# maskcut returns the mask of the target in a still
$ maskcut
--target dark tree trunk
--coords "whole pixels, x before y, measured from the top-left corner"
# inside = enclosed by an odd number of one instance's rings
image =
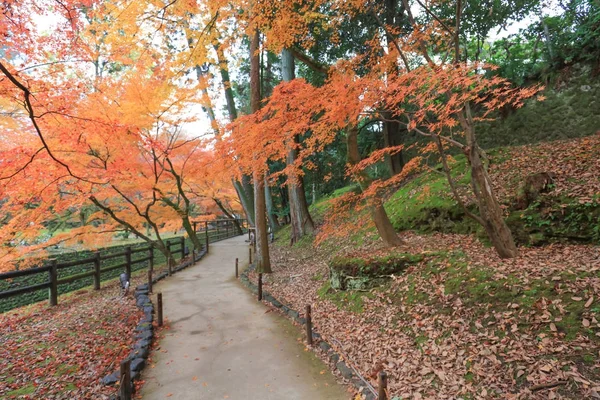
[[[302,177],[297,174],[290,173],[288,181],[288,188],[291,224],[292,225],[291,240],[292,245],[304,236],[312,234],[315,230],[313,222],[309,212],[304,187],[304,183]],[[284,49],[281,56],[282,62],[282,76],[284,81],[292,81],[295,77],[295,72],[294,57],[290,51]],[[295,147],[299,140],[298,136],[294,136],[294,143],[288,148],[287,165],[289,166],[294,165],[297,155],[297,150]]]
[[[505,221],[502,209],[495,196],[491,180],[481,159],[481,150],[476,141],[469,105],[467,104],[464,111],[459,114],[459,120],[464,130],[467,143],[466,153],[471,169],[471,184],[477,203],[483,226],[489,238],[497,252],[501,258],[514,258],[519,254],[513,238],[512,234]]]
[[[255,170],[253,174],[256,237],[257,251],[255,259],[257,272],[264,273],[272,273],[271,269],[268,244],[268,238],[266,218],[266,203],[264,187],[264,175]],[[253,113],[258,111],[260,108],[261,95],[260,90],[260,58],[258,53],[260,36],[256,29],[251,39],[250,48],[251,71],[250,72],[251,98],[251,109]]]
[[[236,120],[238,115],[230,79],[227,59],[226,59],[222,48],[219,42],[215,40],[213,46],[217,54],[217,60],[219,65],[219,69],[224,89],[226,103],[230,121],[232,122]],[[249,224],[254,225],[254,199],[253,188],[251,182],[251,176],[243,175],[241,181],[234,181],[234,185]]]
[[[367,200],[370,204],[370,210],[371,216],[379,234],[384,242],[388,246],[398,246],[404,243],[395,231],[383,206],[382,198],[377,197]],[[354,125],[347,130],[347,151],[348,163],[351,165],[357,165],[361,160],[358,145],[358,127]],[[366,173],[362,172],[355,178],[363,191],[370,185],[371,180]]]
[[[277,216],[274,211],[274,207],[271,189],[266,178],[265,177],[264,184],[264,189],[265,193],[266,205],[267,214],[269,225],[273,233],[279,230],[280,226]]]
[[[385,147],[391,147],[400,145],[403,143],[402,138],[402,130],[399,123],[391,120],[391,116],[389,112],[383,112],[382,115],[385,119],[383,122],[383,134]],[[400,151],[394,154],[386,156],[386,163],[392,176],[401,172],[404,166],[404,161],[402,151]]]

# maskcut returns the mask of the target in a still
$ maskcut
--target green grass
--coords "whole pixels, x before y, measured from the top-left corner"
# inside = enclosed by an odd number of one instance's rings
[[[434,231],[468,233],[474,232],[477,228],[473,222],[465,217],[464,213],[452,195],[446,176],[432,171],[428,171],[411,180],[394,193],[385,204],[385,208],[396,231],[413,230],[424,233]],[[452,177],[458,185],[469,185],[470,173],[467,169],[466,157],[460,154],[451,165]],[[435,169],[440,170],[438,165]]]
[[[475,316],[481,317],[493,311],[502,312],[515,308],[521,310],[533,310],[543,298],[547,303],[558,299],[567,312],[560,314],[555,308],[549,307],[552,317],[560,317],[555,323],[558,332],[563,333],[567,341],[575,339],[579,335],[587,336],[591,340],[596,341],[600,340],[593,331],[582,326],[582,316],[585,310],[584,301],[574,301],[572,293],[566,293],[556,287],[556,281],[549,277],[545,279],[531,279],[524,281],[514,274],[499,274],[492,268],[470,266],[461,252],[438,253],[409,277],[407,286],[391,295],[394,303],[407,305],[426,304],[438,308],[440,313],[452,313],[451,309],[444,309],[440,304],[436,304],[437,300],[415,290],[415,281],[444,281],[445,295],[457,295],[464,305],[473,310]],[[583,272],[576,274],[564,272],[556,277],[561,282],[574,282],[591,274]],[[549,326],[539,326],[539,333],[550,333]],[[600,319],[600,309],[591,308],[596,317]],[[586,298],[592,295],[584,291],[581,295]]]
[[[35,392],[36,388],[33,383],[31,383],[21,388],[12,391],[6,392],[7,396],[22,396],[31,394]]]
[[[330,282],[326,281],[319,289],[317,292],[319,298],[330,301],[338,307],[338,309],[341,309],[356,313],[362,313],[364,309],[364,305],[363,298],[373,298],[372,294],[368,292],[354,291],[339,291],[332,288]]]

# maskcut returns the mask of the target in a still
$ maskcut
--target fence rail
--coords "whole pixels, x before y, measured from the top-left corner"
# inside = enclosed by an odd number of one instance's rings
[[[147,245],[127,246],[124,251],[108,252],[109,248],[101,249],[93,253],[93,256],[70,261],[58,262],[54,259],[50,260],[48,265],[21,270],[12,271],[0,274],[0,283],[10,288],[0,292],[0,300],[15,297],[49,288],[48,295],[50,305],[56,305],[59,285],[70,284],[93,276],[93,285],[95,290],[99,290],[104,276],[104,281],[115,276],[107,276],[107,272],[122,269],[131,277],[132,268],[138,270],[146,268],[152,270],[156,262],[162,257],[162,253],[155,254],[158,245]],[[245,231],[244,220],[194,221],[197,238],[203,243],[204,250],[208,251],[208,244],[243,234]],[[189,248],[194,246],[188,238],[181,237],[164,241],[170,254],[175,258],[184,259],[189,253]],[[74,267],[81,267],[90,269],[64,276],[59,276],[60,271],[68,272]],[[13,307],[0,306],[0,312],[23,305],[39,301],[33,298],[31,302],[26,301]],[[28,285],[25,279],[19,279],[25,277],[37,282]],[[147,253],[145,257],[133,257],[141,253]],[[166,263],[170,274],[172,267]],[[199,252],[203,249],[193,249]],[[71,289],[62,293],[78,289]]]

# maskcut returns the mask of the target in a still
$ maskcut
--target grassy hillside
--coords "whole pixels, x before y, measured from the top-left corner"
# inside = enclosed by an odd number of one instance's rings
[[[407,244],[392,251],[383,247],[374,231],[354,231],[345,239],[336,238],[314,247],[309,238],[289,248],[289,228],[282,230],[273,249],[274,273],[267,278],[265,289],[300,311],[307,304],[313,303],[313,321],[316,328],[358,371],[375,385],[377,371],[383,367],[390,376],[391,398],[521,399],[575,399],[592,398],[600,393],[600,284],[600,260],[598,256],[600,237],[600,141],[599,135],[587,138],[497,149],[491,152],[490,174],[512,230],[521,246],[518,259],[503,260],[487,245],[479,227],[466,218],[452,197],[444,176],[432,171],[425,172],[406,183],[388,198],[385,206],[395,227]],[[336,269],[345,268],[339,261],[350,260],[348,267],[361,270],[369,266],[368,260],[385,260],[398,251],[416,261],[383,280],[379,273],[377,285],[362,285],[360,290],[336,290]],[[556,175],[549,190],[523,210],[514,204],[526,176],[537,172],[552,172]],[[315,203],[310,209],[318,222],[330,212],[330,201],[357,187],[348,186]],[[458,157],[453,165],[454,178],[463,186],[462,193],[467,194],[469,179],[464,158]]]

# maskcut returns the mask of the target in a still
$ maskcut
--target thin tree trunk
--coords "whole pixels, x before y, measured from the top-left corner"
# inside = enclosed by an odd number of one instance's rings
[[[403,240],[398,236],[394,229],[384,208],[382,199],[377,196],[372,199],[368,199],[371,216],[379,234],[384,242],[388,246],[397,246],[403,244]],[[357,165],[361,160],[358,145],[358,127],[352,124],[347,131],[347,151],[348,163],[351,165]],[[355,178],[363,191],[367,189],[371,182],[371,180],[366,173],[361,172]]]
[[[313,221],[310,215],[304,189],[304,183],[302,177],[290,171],[288,178],[288,186],[290,213],[292,229],[291,236],[291,244],[295,243],[304,236],[312,234],[315,230]],[[292,81],[295,77],[295,72],[294,57],[290,51],[284,49],[281,54],[282,66],[282,77],[284,81]],[[288,147],[287,166],[293,166],[297,158],[297,151],[296,146],[299,142],[299,138],[296,134],[293,139],[293,143]]]
[[[483,220],[483,226],[489,238],[497,252],[501,258],[514,258],[519,254],[511,232],[505,222],[502,210],[495,196],[489,176],[481,159],[481,153],[475,137],[474,129],[469,106],[467,103],[464,112],[459,113],[459,120],[464,130],[467,143],[467,155],[471,170],[471,184],[477,203],[481,219]]]
[[[274,211],[274,206],[271,191],[267,178],[265,177],[264,183],[264,187],[266,202],[266,206],[268,221],[272,232],[274,233],[279,230],[280,227],[278,219]]]
[[[256,270],[260,273],[272,273],[271,269],[268,242],[268,238],[266,218],[266,203],[264,187],[264,174],[255,168],[253,175],[254,187],[254,196],[256,236],[257,250],[255,259],[256,261]],[[251,39],[250,48],[251,71],[250,72],[251,96],[251,109],[253,113],[258,111],[260,108],[261,95],[260,90],[260,76],[259,31],[256,29]]]
[[[217,198],[213,198],[213,199],[219,208],[228,218],[233,220],[233,222],[236,227],[237,232],[241,235],[243,231],[238,219],[236,218],[230,210],[229,211],[222,202],[222,201]]]
[[[236,120],[238,115],[228,69],[228,63],[220,43],[215,39],[213,43],[213,46],[217,54],[217,60],[219,65],[219,69],[224,89],[225,98],[230,121],[233,122]],[[249,224],[254,225],[255,216],[254,215],[254,199],[253,188],[251,182],[251,176],[243,175],[241,181],[235,181],[234,186],[246,215]]]
[[[386,111],[381,113],[384,118],[383,127],[384,147],[390,147],[397,146],[402,144],[402,137],[399,123],[392,121],[392,117],[390,113]],[[392,176],[401,172],[404,166],[404,161],[402,151],[400,151],[392,155],[387,155],[385,158],[389,171]]]
[[[383,134],[385,147],[399,146],[402,142],[402,137],[399,122],[393,121],[393,117],[389,111],[382,112],[383,122]],[[389,26],[398,26],[398,20],[400,17],[397,12],[398,0],[385,0],[385,23]],[[404,166],[404,161],[402,151],[390,155],[386,155],[385,160],[389,171],[392,176],[400,173]],[[395,77],[399,72],[398,62],[393,62],[388,69],[388,74]],[[388,36],[387,45],[387,50],[390,54],[397,51],[394,44],[394,39]]]

